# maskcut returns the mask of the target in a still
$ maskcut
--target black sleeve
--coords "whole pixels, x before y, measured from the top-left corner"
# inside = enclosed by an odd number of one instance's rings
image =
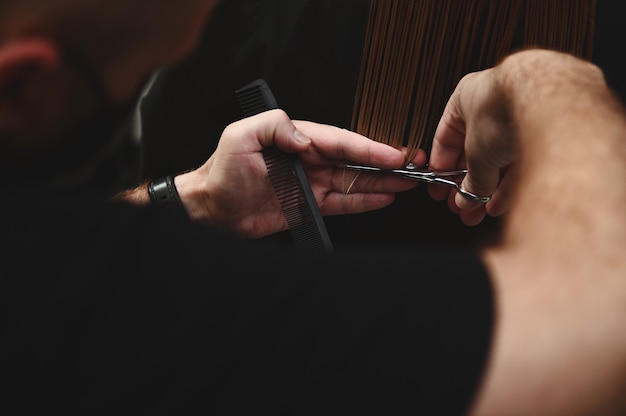
[[[409,248],[342,249],[332,257],[313,257],[284,248],[236,240],[152,208],[139,209],[121,204],[91,203],[81,199],[60,203],[21,199],[21,206],[4,204],[1,219],[4,243],[0,284],[1,322],[0,376],[3,382],[2,407],[27,414],[42,410],[76,414],[110,414],[122,411],[138,414],[371,414],[463,414],[479,384],[488,353],[493,322],[493,298],[487,274],[475,255],[466,252]]]

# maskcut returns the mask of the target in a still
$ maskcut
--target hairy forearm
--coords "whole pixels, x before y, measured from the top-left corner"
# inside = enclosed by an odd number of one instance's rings
[[[135,205],[141,206],[150,204],[150,200],[148,192],[148,182],[145,182],[135,188],[122,191],[118,193],[113,196],[113,200],[129,202]]]
[[[205,202],[209,199],[202,188],[199,188],[196,184],[199,180],[195,171],[190,171],[177,175],[174,179],[176,190],[183,205],[186,214],[190,219],[211,224],[216,220],[208,213],[208,209]],[[150,181],[146,181],[135,188],[120,192],[113,197],[113,200],[129,202],[138,206],[151,204],[151,201],[148,189]]]
[[[626,164],[626,121],[622,106],[607,87],[599,69],[569,56],[547,52],[529,51],[504,60],[498,75],[504,91],[508,91],[509,103],[521,155],[517,173],[517,192],[514,207],[506,223],[505,240],[513,242],[520,238],[549,238],[554,230],[573,232],[578,229],[582,234],[571,242],[588,243],[591,237],[603,242],[611,230],[623,234],[624,223],[620,215],[626,194],[625,187],[617,185],[612,179],[625,178]],[[539,229],[533,229],[528,226],[535,225]],[[552,217],[556,221],[545,221]]]
[[[506,59],[495,73],[513,123],[521,157],[516,169],[516,189],[511,210],[505,220],[502,239],[499,245],[485,251],[484,256],[494,280],[498,306],[498,318],[491,360],[475,409],[476,414],[499,414],[511,412],[525,414],[574,414],[623,413],[626,381],[626,331],[622,328],[626,310],[626,224],[624,214],[626,203],[626,188],[618,180],[626,177],[626,125],[621,105],[607,88],[601,73],[597,68],[565,56],[545,52],[529,51]]]

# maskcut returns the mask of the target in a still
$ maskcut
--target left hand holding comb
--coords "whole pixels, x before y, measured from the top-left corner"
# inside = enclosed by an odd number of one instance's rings
[[[335,215],[360,213],[386,207],[394,201],[395,193],[412,189],[417,185],[414,181],[389,175],[360,175],[349,193],[345,192],[346,171],[341,167],[347,162],[359,163],[388,168],[400,167],[404,162],[404,152],[342,128],[306,121],[292,121],[283,110],[270,110],[232,123],[224,131],[214,154],[198,169],[180,175],[175,178],[176,186],[190,218],[227,228],[245,237],[256,238],[286,230],[287,226],[283,213],[267,175],[267,169],[261,152],[264,147],[274,145],[286,152],[297,152],[322,215]],[[423,165],[425,158],[424,153],[420,152],[414,161]]]

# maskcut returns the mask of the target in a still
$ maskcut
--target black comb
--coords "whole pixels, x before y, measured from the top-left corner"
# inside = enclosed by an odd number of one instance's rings
[[[263,149],[262,153],[268,170],[269,177],[278,199],[295,245],[300,248],[311,249],[332,253],[333,248],[322,217],[305,173],[297,154],[284,152],[275,146],[271,146]],[[265,111],[279,108],[273,95],[265,80],[258,79],[235,91],[239,103],[245,118]]]

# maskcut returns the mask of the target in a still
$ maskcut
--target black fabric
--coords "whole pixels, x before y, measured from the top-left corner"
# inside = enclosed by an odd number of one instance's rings
[[[479,384],[489,349],[494,308],[490,283],[483,267],[474,255],[463,251],[399,247],[343,249],[334,257],[313,257],[279,246],[231,239],[227,234],[205,228],[157,207],[137,208],[125,204],[105,202],[97,196],[26,191],[11,196],[12,203],[0,206],[0,228],[5,242],[0,261],[0,379],[3,385],[1,406],[6,414],[60,413],[65,414],[227,414],[240,415],[321,414],[462,414]]]

